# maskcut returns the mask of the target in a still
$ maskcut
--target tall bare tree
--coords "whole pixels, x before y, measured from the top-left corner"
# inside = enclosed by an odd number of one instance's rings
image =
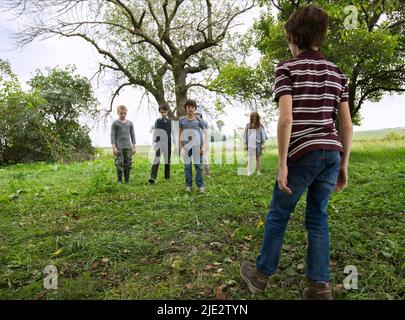
[[[20,15],[30,17],[32,21],[15,35],[19,45],[23,46],[37,39],[44,39],[52,36],[73,37],[81,38],[95,48],[102,57],[98,74],[108,70],[114,72],[117,82],[110,106],[110,112],[114,99],[123,87],[129,86],[140,87],[148,94],[152,95],[158,104],[168,103],[172,105],[169,115],[178,117],[184,114],[183,105],[191,89],[196,88],[206,88],[214,69],[228,59],[235,51],[230,50],[229,30],[236,25],[239,17],[254,7],[256,0],[85,0],[3,0],[4,6]]]

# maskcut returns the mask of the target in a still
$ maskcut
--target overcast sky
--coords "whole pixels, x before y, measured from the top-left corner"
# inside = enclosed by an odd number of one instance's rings
[[[94,49],[83,40],[77,39],[53,38],[41,41],[35,41],[22,49],[15,50],[10,36],[12,31],[16,29],[17,23],[12,21],[9,13],[0,13],[0,58],[8,60],[14,73],[16,73],[23,85],[32,77],[35,70],[58,66],[63,67],[70,64],[77,65],[77,72],[85,76],[90,77],[98,70],[98,56]],[[356,127],[355,130],[369,130],[401,127],[405,127],[405,95],[401,96],[396,95],[392,96],[387,95],[381,102],[377,103],[366,102],[361,113],[363,119],[361,127]],[[150,128],[157,116],[157,112],[147,109],[147,100],[143,100],[139,109],[141,93],[137,90],[126,87],[115,101],[114,106],[125,103],[129,108],[128,119],[134,122],[138,144],[151,144]],[[234,128],[244,126],[248,120],[248,110],[243,108],[235,109],[228,107],[225,114],[220,117],[225,123],[224,132],[230,134]],[[92,128],[91,135],[94,146],[109,146],[110,120],[106,122],[95,124],[91,122],[87,124]],[[103,108],[108,108],[112,89],[105,86],[97,89],[94,81],[95,93]],[[268,129],[271,135],[275,135],[276,123],[271,123]],[[251,24],[252,19],[247,19],[246,27]]]

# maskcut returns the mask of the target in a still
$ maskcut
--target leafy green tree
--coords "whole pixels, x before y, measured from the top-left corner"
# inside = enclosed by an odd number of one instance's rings
[[[87,158],[95,152],[91,144],[88,127],[80,125],[79,117],[82,112],[90,113],[94,110],[96,101],[92,95],[91,87],[87,79],[76,76],[70,73],[74,70],[70,68],[65,70],[55,69],[48,69],[48,76],[39,71],[29,83],[33,86],[29,92],[23,92],[16,76],[11,70],[9,63],[0,59],[0,163],[36,161],[50,161],[69,160],[80,154],[82,158]]]
[[[125,86],[132,86],[143,89],[145,93],[152,96],[158,104],[168,103],[173,106],[169,111],[169,116],[180,116],[185,113],[183,105],[189,95],[197,96],[202,90],[209,89],[208,85],[213,73],[222,62],[229,61],[238,52],[238,48],[234,46],[235,42],[229,31],[236,24],[237,18],[254,7],[256,0],[237,1],[221,0],[162,0],[158,1],[146,0],[79,0],[4,0],[5,4],[22,14],[35,15],[34,23],[18,34],[21,44],[26,44],[37,38],[42,38],[54,35],[66,37],[76,37],[85,41],[95,48],[102,59],[99,72],[110,71],[116,76],[116,89],[111,101],[110,110],[114,99]],[[34,14],[41,12],[39,16]]]
[[[38,160],[45,160],[49,157],[51,141],[49,140],[50,136],[47,131],[45,120],[38,111],[37,108],[43,101],[37,94],[23,92],[16,76],[12,71],[8,62],[0,59],[0,163],[16,162]]]
[[[322,50],[326,57],[335,63],[345,72],[349,79],[349,103],[352,117],[355,123],[360,123],[360,111],[365,101],[379,102],[384,94],[401,93],[405,91],[405,1],[394,0],[388,1],[379,0],[367,1],[341,1],[320,0],[316,2],[326,10],[331,18],[331,25],[326,44]],[[231,64],[222,68],[220,75],[212,84],[216,89],[234,93],[230,89],[238,88],[238,95],[248,95],[255,91],[262,92],[263,97],[271,97],[274,67],[278,62],[291,58],[291,54],[286,43],[284,31],[284,23],[297,6],[314,2],[305,0],[282,0],[276,1],[262,0],[261,5],[268,9],[256,23],[250,36],[252,42],[262,55],[261,61],[256,68],[250,68],[247,74],[255,74],[260,76],[253,81],[246,74],[246,69],[243,65],[235,67]],[[245,94],[244,87],[249,91]]]
[[[67,146],[73,147],[72,152],[79,152],[94,153],[91,144],[91,139],[88,137],[89,127],[79,125],[79,117],[85,115],[96,115],[98,103],[93,95],[93,91],[90,82],[87,78],[74,74],[75,68],[70,66],[63,69],[55,68],[51,69],[47,68],[47,75],[38,69],[35,75],[28,83],[32,88],[32,90],[38,93],[43,99],[44,103],[38,106],[38,111],[49,120],[50,129],[59,136],[60,140]]]

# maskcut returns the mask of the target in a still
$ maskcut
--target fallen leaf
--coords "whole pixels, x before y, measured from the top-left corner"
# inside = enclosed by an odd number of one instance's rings
[[[214,246],[220,248],[221,248],[223,247],[223,243],[219,242],[212,242],[211,241],[210,246]]]
[[[205,266],[204,270],[215,270],[217,267],[215,265],[209,264]]]
[[[102,264],[103,262],[105,264],[109,262],[109,259],[107,258],[102,258],[101,262],[102,260]]]
[[[237,284],[237,281],[236,281],[232,279],[228,280],[226,280],[225,283],[227,286],[231,286]]]
[[[185,285],[186,289],[191,289],[193,287],[192,283],[188,283]]]
[[[54,252],[53,255],[56,256],[57,256],[62,253],[63,249],[61,248],[60,248]]]
[[[290,267],[287,267],[286,272],[288,276],[296,276],[297,274],[297,273],[292,266],[288,266]]]
[[[223,292],[222,290],[225,288],[224,285],[222,285],[216,289],[215,292],[216,299],[221,300],[226,300],[227,298],[227,297]]]
[[[344,290],[344,288],[343,284],[339,284],[335,285],[334,291],[337,293],[342,293]]]
[[[291,251],[291,246],[289,245],[283,245],[282,248],[283,250],[289,252],[287,251]]]
[[[213,262],[213,265],[218,266],[223,264],[219,262]]]

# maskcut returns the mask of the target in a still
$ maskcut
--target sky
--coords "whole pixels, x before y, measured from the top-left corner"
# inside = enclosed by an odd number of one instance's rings
[[[13,71],[18,77],[22,85],[32,77],[36,69],[43,70],[47,67],[61,67],[74,64],[77,68],[77,73],[90,78],[98,69],[98,55],[94,49],[82,39],[70,39],[54,37],[43,41],[36,40],[22,49],[16,49],[11,38],[12,32],[16,30],[18,22],[12,20],[12,14],[5,12],[0,12],[0,58],[9,61]],[[360,127],[355,126],[355,131],[373,130],[387,128],[405,127],[405,95],[387,95],[378,103],[366,102],[361,110],[362,122]],[[146,99],[141,100],[140,91],[126,86],[114,102],[114,107],[123,104],[129,107],[127,118],[134,122],[137,140],[137,144],[147,145],[151,144],[151,134],[150,129],[158,115],[156,110],[150,110]],[[224,114],[219,117],[225,124],[223,132],[230,135],[236,127],[244,127],[248,120],[249,109],[241,107],[235,108],[227,107]],[[114,112],[109,119],[96,123],[92,121],[86,121],[91,129],[90,135],[94,146],[101,147],[110,146],[109,135],[112,118],[116,117]],[[101,107],[108,109],[113,88],[103,85],[98,87],[96,81],[92,82],[95,91],[95,95],[101,103]],[[270,135],[274,136],[276,132],[276,121],[268,125],[267,129]],[[239,30],[249,27],[253,21],[252,17],[243,20],[247,22],[239,26]],[[252,15],[257,17],[257,11]]]

